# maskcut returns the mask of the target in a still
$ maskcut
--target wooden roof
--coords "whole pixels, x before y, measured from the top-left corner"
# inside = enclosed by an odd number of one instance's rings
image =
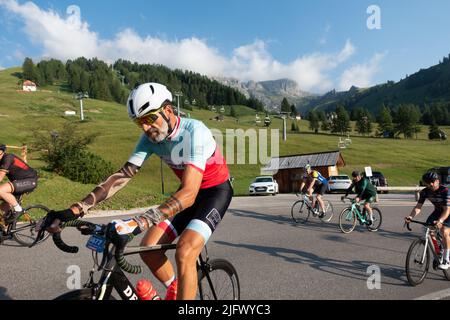
[[[331,151],[318,153],[304,154],[295,155],[272,158],[268,165],[261,170],[267,171],[280,170],[285,169],[304,168],[305,164],[309,164],[313,167],[319,167],[336,166],[341,167],[345,166],[345,162],[339,150],[335,151]]]

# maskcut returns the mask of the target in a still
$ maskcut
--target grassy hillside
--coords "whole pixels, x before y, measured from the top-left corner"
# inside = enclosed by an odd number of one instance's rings
[[[320,97],[306,99],[299,105],[299,109],[304,112],[310,109],[334,110],[338,104],[344,105],[348,111],[356,107],[364,107],[370,110],[373,114],[377,113],[382,104],[390,106],[397,106],[401,104],[414,104],[419,105],[428,104],[436,102],[446,102],[450,101],[450,55],[441,62],[427,69],[423,69],[395,83],[392,81],[364,89],[360,89],[352,87],[349,91],[341,92],[332,92]]]
[[[385,173],[391,185],[415,185],[424,170],[437,165],[450,165],[448,156],[450,149],[449,142],[434,142],[426,140],[427,128],[423,128],[418,140],[389,140],[352,136],[352,145],[342,153],[347,165],[341,172],[348,173],[368,165]],[[13,145],[29,144],[31,140],[29,128],[36,125],[45,128],[52,128],[71,121],[78,121],[79,117],[63,117],[64,110],[73,110],[79,112],[79,103],[68,93],[56,86],[33,93],[25,93],[17,91],[18,78],[13,75],[21,69],[7,69],[0,72],[0,125],[1,131],[0,142]],[[89,148],[93,152],[110,161],[118,168],[127,160],[140,134],[140,130],[128,119],[126,110],[123,105],[90,99],[85,99],[84,104],[86,121],[81,124],[83,130],[97,133],[97,139]],[[160,160],[153,156],[132,182],[114,197],[98,207],[116,209],[149,206],[161,200],[178,187],[178,181],[169,169],[164,164],[165,190],[166,195],[161,195]],[[42,203],[52,208],[63,208],[78,200],[91,191],[94,186],[79,184],[43,170],[45,164],[40,160],[38,152],[30,152],[29,163],[39,170],[40,178],[39,188],[26,199],[27,203],[36,202]],[[288,125],[288,140],[280,142],[280,154],[284,155],[324,151],[337,149],[338,136],[323,134],[314,135],[308,131],[308,121],[300,121],[300,133],[290,133],[290,119]],[[210,111],[200,110],[188,111],[192,117],[204,121],[207,126],[225,132],[226,129],[263,129],[254,127],[255,116],[247,107],[236,106],[239,116],[239,122],[228,116],[221,122],[210,120],[217,114]],[[235,178],[235,194],[246,194],[248,186],[254,177],[260,174],[260,164],[251,165],[233,164],[234,159],[227,159],[231,173]],[[282,119],[274,119],[270,128],[282,128]],[[450,128],[443,129],[450,135]],[[228,107],[225,114],[229,114]]]

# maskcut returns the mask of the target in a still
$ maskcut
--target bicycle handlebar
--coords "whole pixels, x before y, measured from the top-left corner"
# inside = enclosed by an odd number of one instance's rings
[[[101,225],[81,220],[73,220],[66,222],[62,223],[60,227],[62,230],[67,227],[74,227],[78,229],[83,235],[90,235],[97,234],[106,238],[105,249],[111,241],[108,238],[106,232],[107,225]],[[116,261],[120,268],[126,272],[134,274],[138,274],[142,272],[142,267],[138,265],[133,265],[126,260],[124,256],[124,248],[119,247],[115,247],[114,257]],[[76,246],[70,246],[65,243],[61,237],[61,232],[53,233],[52,237],[53,241],[57,248],[64,252],[71,253],[77,253],[80,249]],[[43,237],[45,230],[45,221],[44,225],[39,232],[35,242],[30,247],[37,243],[41,237]],[[103,253],[108,255],[108,252]]]
[[[412,220],[409,220],[409,222],[405,222],[404,226],[406,226],[406,227],[409,231],[413,231],[412,230],[410,227],[410,223],[414,223],[422,225],[428,228],[436,228],[436,225],[414,220],[410,219]]]

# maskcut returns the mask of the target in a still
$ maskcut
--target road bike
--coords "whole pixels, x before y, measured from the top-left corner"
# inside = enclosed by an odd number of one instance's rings
[[[132,246],[121,248],[114,246],[110,241],[106,233],[107,225],[96,224],[81,220],[74,220],[62,224],[61,228],[75,227],[84,235],[91,235],[86,246],[91,249],[95,267],[90,271],[88,280],[82,289],[71,291],[58,296],[55,300],[116,300],[111,291],[115,289],[122,300],[139,300],[135,287],[126,276],[124,271],[131,274],[138,274],[142,272],[141,266],[131,264],[126,260],[125,256],[138,254],[146,252],[172,250],[176,248],[176,244],[163,244],[146,247]],[[224,259],[209,259],[207,250],[205,246],[205,253],[200,254],[197,260],[198,284],[198,300],[240,300],[240,284],[237,272],[232,264]],[[52,237],[55,244],[60,250],[70,253],[78,253],[78,247],[68,245],[61,239],[61,233],[54,233]],[[95,271],[102,271],[98,282],[94,280]],[[99,264],[98,254],[102,254],[102,258]]]
[[[364,201],[357,202],[353,199],[346,197],[342,199],[344,203],[346,199],[351,201],[351,205],[341,211],[339,218],[339,227],[342,232],[347,234],[352,232],[356,226],[357,221],[360,225],[364,225],[368,230],[373,232],[377,231],[380,227],[382,222],[382,214],[380,209],[375,207],[372,208],[372,214],[373,220],[369,219],[367,210],[361,207],[364,203]]]
[[[410,285],[417,286],[423,282],[428,272],[431,260],[433,257],[432,266],[434,270],[438,269],[443,251],[443,241],[442,236],[438,228],[433,224],[429,224],[417,221],[410,220],[410,223],[416,223],[424,226],[424,235],[413,241],[409,248],[406,258],[406,262],[405,266],[407,278]],[[446,270],[442,270],[446,279],[450,281],[450,269]],[[412,231],[408,223],[405,224],[408,230]],[[436,234],[434,239],[431,234]]]
[[[0,245],[6,240],[10,240],[12,239],[24,246],[29,246],[35,242],[38,233],[36,229],[37,222],[36,217],[41,217],[46,215],[50,211],[46,206],[36,204],[25,207],[20,215],[11,222],[6,222],[5,219],[14,213],[10,207],[0,220]],[[49,233],[45,232],[41,238],[37,243],[40,243],[44,241],[49,237]],[[22,204],[23,196],[19,196],[17,200],[19,204]]]
[[[302,198],[294,203],[291,208],[291,214],[292,218],[295,223],[306,223],[311,215],[319,217],[320,220],[324,222],[328,222],[332,219],[334,212],[333,206],[330,201],[323,199],[324,207],[324,212],[320,213],[320,206],[317,200],[316,201],[314,210],[312,207],[312,205],[308,195],[304,194],[298,194],[297,192],[296,196]]]

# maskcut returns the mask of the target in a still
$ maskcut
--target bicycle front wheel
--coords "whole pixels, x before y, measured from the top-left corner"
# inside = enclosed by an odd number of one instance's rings
[[[50,211],[47,207],[40,205],[33,205],[24,209],[23,213],[12,225],[10,231],[13,235],[13,238],[20,244],[24,246],[29,246],[34,243],[35,240],[38,233],[36,230],[37,221],[37,217],[42,217],[46,215]],[[50,235],[48,232],[45,232],[43,237],[38,243],[45,241]]]
[[[323,214],[318,216],[323,222],[329,222],[332,218],[334,214],[334,210],[332,205],[330,201],[326,200],[323,200],[324,208]]]
[[[381,211],[377,208],[372,208],[372,214],[373,220],[371,225],[367,225],[367,229],[370,231],[374,232],[378,230],[380,228],[382,221],[382,216]],[[368,217],[368,212],[367,214],[367,219]]]
[[[240,300],[240,288],[239,279],[236,270],[230,262],[222,259],[215,259],[208,262],[209,266],[207,273],[202,270],[198,270],[198,284],[199,288],[198,293],[198,298],[201,300]]]
[[[339,227],[342,232],[347,234],[352,232],[354,229],[356,225],[356,215],[352,212],[351,208],[346,208],[340,213],[339,220]]]
[[[407,253],[405,269],[406,269],[406,274],[409,284],[413,286],[417,286],[423,282],[428,272],[430,261],[430,254],[428,249],[425,245],[425,240],[421,239],[416,239],[411,245]]]
[[[291,214],[292,218],[295,223],[306,223],[308,220],[310,213],[310,212],[307,206],[304,201],[305,200],[298,200],[292,205],[291,210]]]

